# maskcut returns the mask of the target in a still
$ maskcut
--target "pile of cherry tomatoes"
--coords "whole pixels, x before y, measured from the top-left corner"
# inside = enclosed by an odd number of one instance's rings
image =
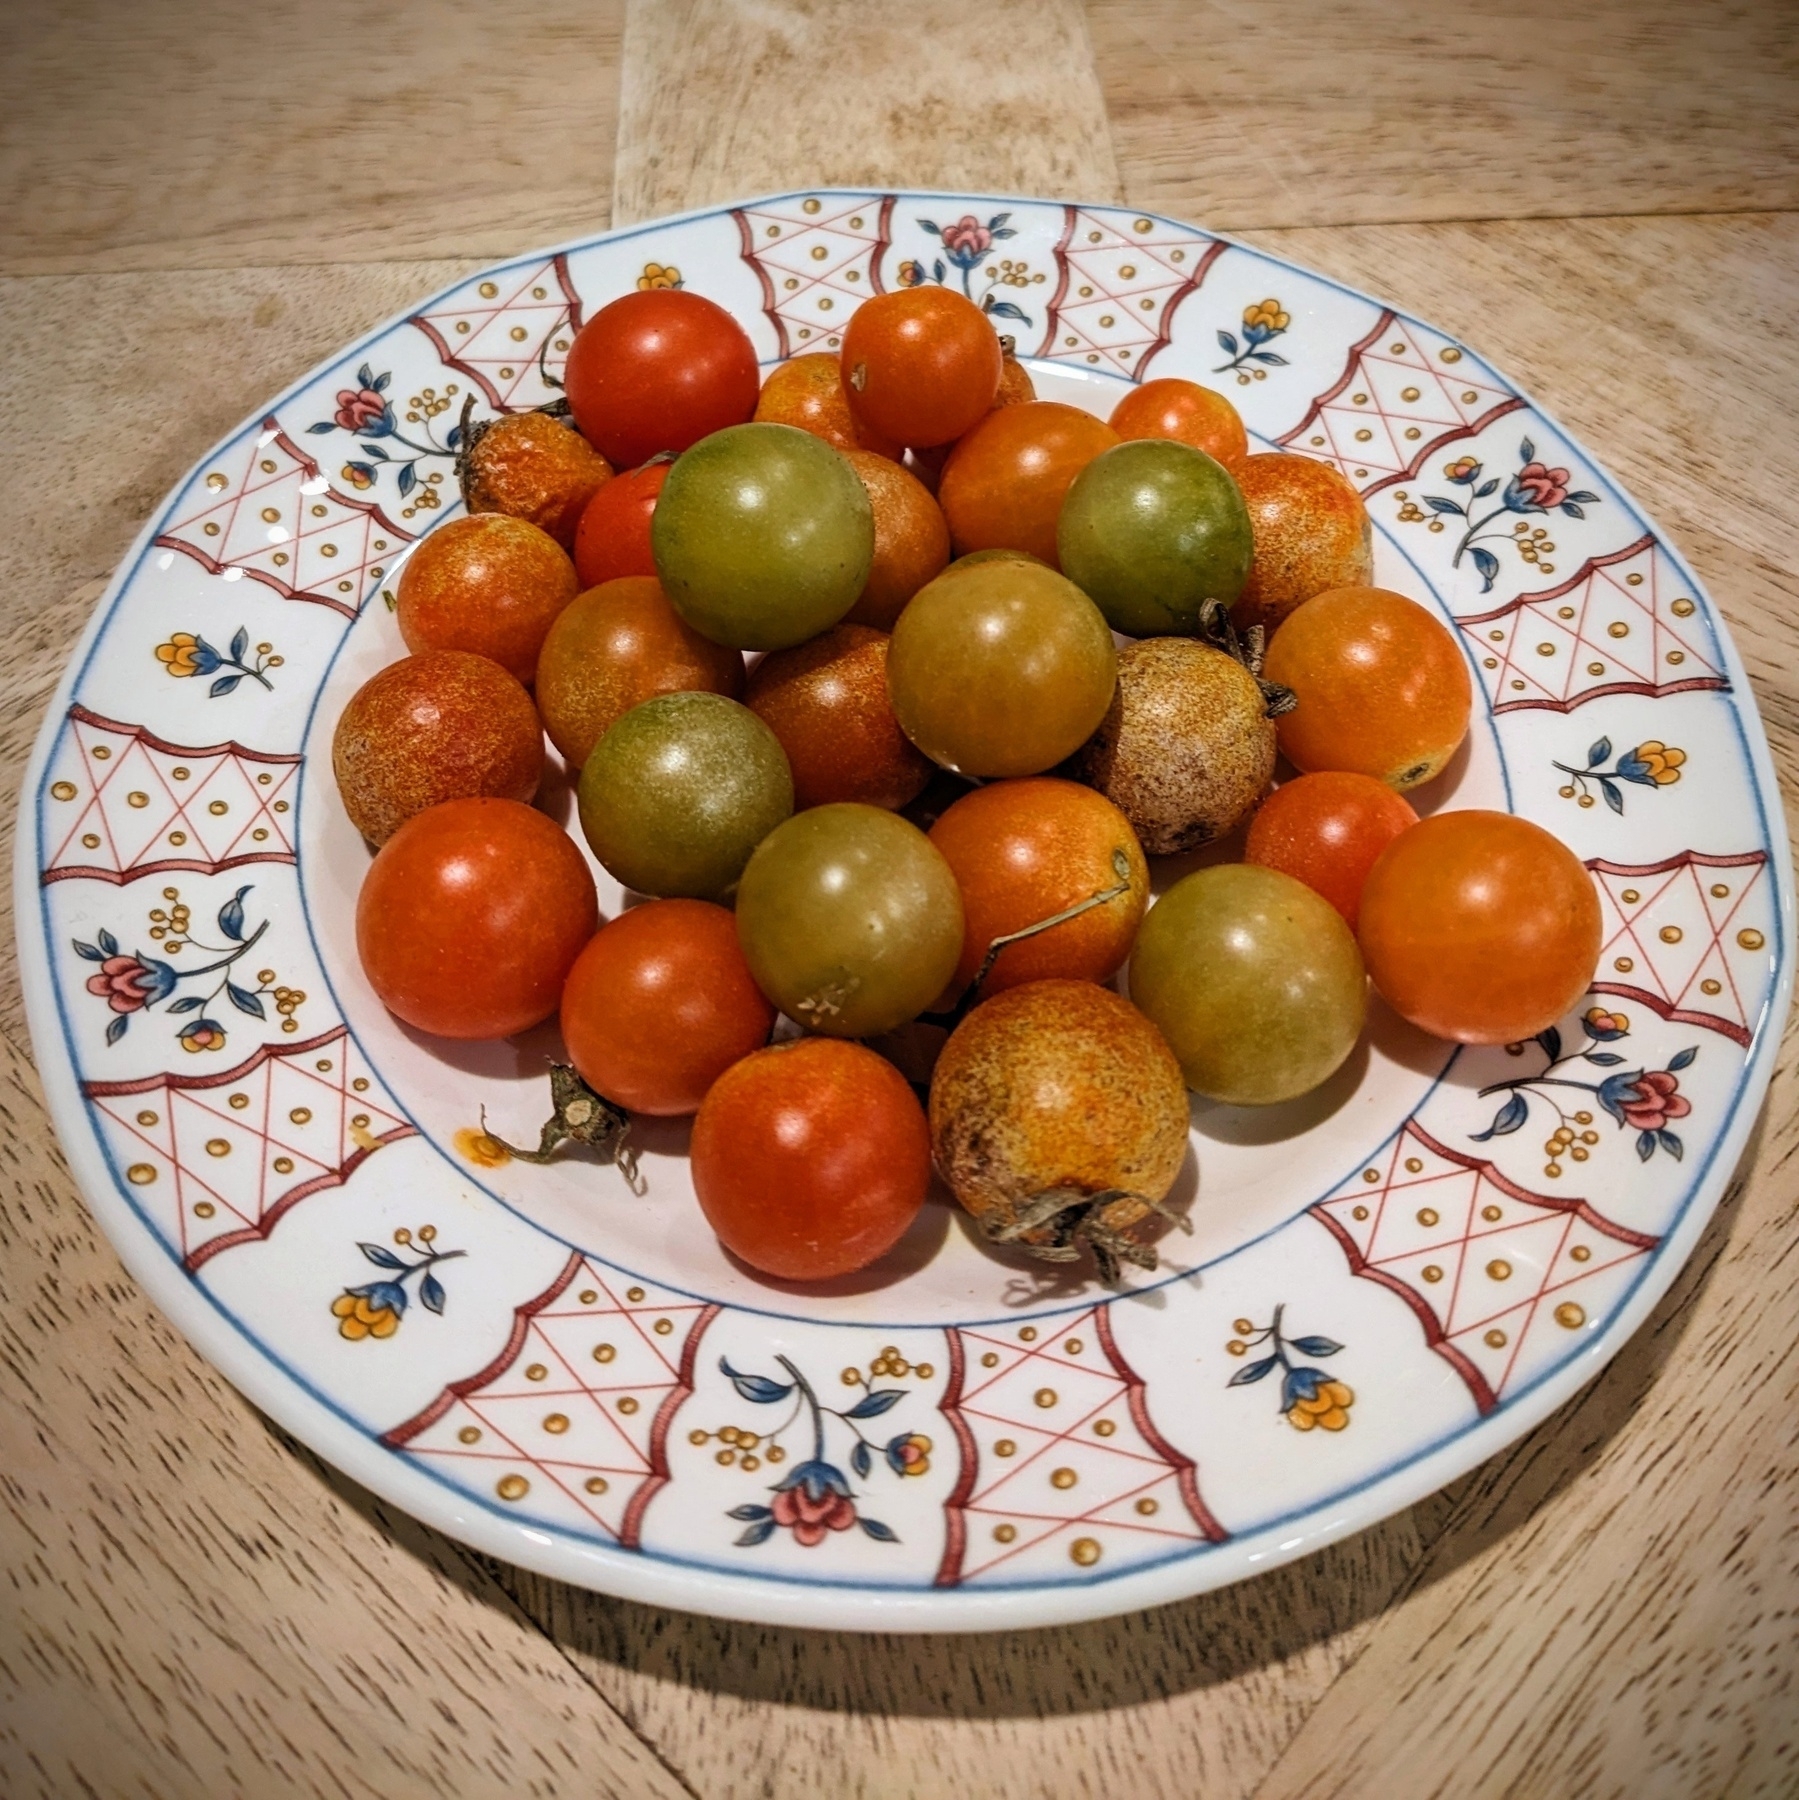
[[[769,1276],[804,1281],[857,1270],[893,1247],[923,1203],[933,1166],[990,1237],[1050,1260],[1154,1263],[1145,1232],[1186,1156],[1189,1090],[1230,1104],[1279,1104],[1341,1068],[1364,1027],[1368,979],[1403,1018],[1451,1040],[1507,1043],[1551,1024],[1584,993],[1599,954],[1599,909],[1587,871],[1555,837],[1512,815],[1461,810],[1419,820],[1404,793],[1442,773],[1468,732],[1472,693],[1462,651],[1424,607],[1371,585],[1370,524],[1357,492],[1328,464],[1254,453],[1229,401],[1186,380],[1133,387],[1107,421],[1035,396],[1029,375],[971,301],[929,285],[871,298],[851,318],[839,355],[799,355],[761,377],[749,337],[721,307],[682,289],[629,294],[594,315],[571,347],[564,406],[465,428],[461,474],[469,511],[422,540],[398,580],[397,621],[409,651],[354,695],[335,731],[335,771],[350,818],[377,849],[357,906],[358,952],[375,994],[406,1024],[448,1038],[509,1037],[556,1014],[579,1088],[625,1114],[693,1115],[692,1174],[702,1210],[728,1250]],[[578,779],[579,826],[595,859],[642,900],[603,923],[588,865],[568,832],[535,808],[547,736]],[[1242,858],[1181,874],[1152,906],[1150,863],[1241,832]]]

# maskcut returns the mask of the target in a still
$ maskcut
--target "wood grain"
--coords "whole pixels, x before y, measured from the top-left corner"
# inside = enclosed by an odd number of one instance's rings
[[[1213,0],[1089,0],[1092,36],[1121,171],[1132,201],[1226,229],[1442,219],[1582,216],[1792,208],[1799,198],[1799,10],[1784,4],[1693,6],[1671,0],[1572,8],[1555,0],[1516,0],[1497,8],[1443,6],[1438,0],[1352,0],[1323,7],[1306,0],[1266,0],[1249,7]]]

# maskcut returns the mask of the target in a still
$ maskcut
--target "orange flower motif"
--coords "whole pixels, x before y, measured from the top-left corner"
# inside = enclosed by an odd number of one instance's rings
[[[1452,482],[1467,483],[1479,469],[1480,464],[1478,459],[1470,455],[1464,455],[1454,461],[1444,466],[1444,476]]]
[[[175,632],[170,640],[156,646],[155,655],[173,677],[190,677],[197,673],[202,659],[200,641],[194,633]]]
[[[1291,322],[1289,313],[1283,310],[1277,299],[1269,298],[1246,308],[1243,314],[1243,324],[1247,330],[1253,331],[1258,327],[1264,328],[1265,335],[1273,335],[1286,330]]]
[[[400,1321],[400,1312],[388,1305],[373,1304],[369,1295],[345,1291],[333,1301],[331,1311],[338,1318],[340,1335],[348,1340],[357,1341],[370,1337],[385,1339],[397,1331]]]
[[[1639,745],[1631,754],[1632,760],[1642,765],[1646,774],[1657,785],[1670,785],[1679,781],[1681,767],[1687,759],[1684,751],[1676,747],[1667,746],[1657,740],[1649,740]]]
[[[340,472],[342,479],[357,489],[366,491],[375,485],[375,477],[373,471],[365,464],[353,461],[345,463]]]
[[[1334,1432],[1343,1430],[1349,1422],[1349,1410],[1354,1401],[1354,1393],[1346,1384],[1335,1380],[1327,1380],[1319,1385],[1317,1392],[1310,1398],[1296,1397],[1286,1414],[1290,1424],[1301,1431],[1309,1431],[1316,1427]]]
[[[636,285],[640,291],[646,291],[681,288],[684,284],[680,270],[674,266],[650,262],[645,265]]]

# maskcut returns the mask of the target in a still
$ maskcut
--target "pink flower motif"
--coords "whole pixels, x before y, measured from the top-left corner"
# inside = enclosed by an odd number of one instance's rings
[[[1567,468],[1549,469],[1542,462],[1533,460],[1525,465],[1515,479],[1516,486],[1529,496],[1534,505],[1545,510],[1559,506],[1567,497],[1570,472]]]
[[[945,247],[952,255],[961,258],[971,258],[987,251],[993,243],[992,233],[972,215],[966,215],[954,224],[942,230],[941,239]]]
[[[822,1541],[828,1531],[843,1531],[856,1522],[857,1515],[854,1501],[844,1495],[827,1490],[815,1499],[808,1496],[803,1485],[783,1489],[775,1494],[771,1510],[777,1525],[792,1530],[795,1538],[801,1545],[811,1547]]]
[[[339,427],[350,432],[361,432],[382,419],[386,412],[386,401],[380,393],[368,386],[357,390],[340,390],[336,397],[338,404],[334,420]]]
[[[1670,1120],[1687,1116],[1691,1110],[1690,1102],[1678,1092],[1678,1077],[1668,1070],[1644,1073],[1634,1084],[1638,1098],[1619,1097],[1626,1123],[1635,1130],[1659,1131]]]
[[[161,985],[155,972],[137,958],[120,954],[106,958],[102,963],[100,972],[87,979],[87,991],[106,998],[112,1011],[123,1015],[141,1009],[146,1003],[159,996]]]

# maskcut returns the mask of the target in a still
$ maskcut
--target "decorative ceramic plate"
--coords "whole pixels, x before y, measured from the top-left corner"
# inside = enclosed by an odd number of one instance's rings
[[[1791,986],[1792,877],[1764,734],[1725,627],[1675,550],[1591,456],[1471,349],[1354,291],[1186,224],[1109,207],[963,196],[814,191],[696,213],[504,263],[422,303],[306,377],[209,453],[161,506],[114,579],[66,673],[28,774],[16,872],[21,956],[40,1070],[78,1181],[133,1274],[204,1353],[274,1419],[373,1491],[487,1553],[634,1600],[786,1624],[895,1630],[1038,1625],[1166,1602],[1282,1562],[1372,1523],[1488,1457],[1570,1397],[1640,1325],[1690,1252],[1744,1144],[1767,1081]],[[351,912],[368,854],[336,801],[328,745],[346,697],[403,649],[388,599],[407,551],[457,507],[450,451],[466,395],[482,415],[542,403],[584,316],[624,291],[681,284],[731,309],[765,362],[829,348],[867,295],[933,281],[970,294],[1016,339],[1041,393],[1104,413],[1144,376],[1191,376],[1236,400],[1256,444],[1335,462],[1374,516],[1377,580],[1435,607],[1464,646],[1481,700],[1468,746],[1426,804],[1509,808],[1554,830],[1587,862],[1604,900],[1604,950],[1595,989],[1558,1027],[1523,1045],[1455,1051],[1377,1012],[1364,1048],[1316,1095],[1268,1112],[1193,1103],[1192,1154],[1173,1195],[1195,1228],[1117,1290],[1006,1256],[938,1203],[875,1271],[813,1290],[758,1282],[722,1254],[692,1200],[681,1126],[643,1128],[645,1199],[595,1161],[491,1166],[471,1127],[529,1140],[545,1115],[552,1029],[487,1046],[428,1041],[385,1015],[357,968]]]

